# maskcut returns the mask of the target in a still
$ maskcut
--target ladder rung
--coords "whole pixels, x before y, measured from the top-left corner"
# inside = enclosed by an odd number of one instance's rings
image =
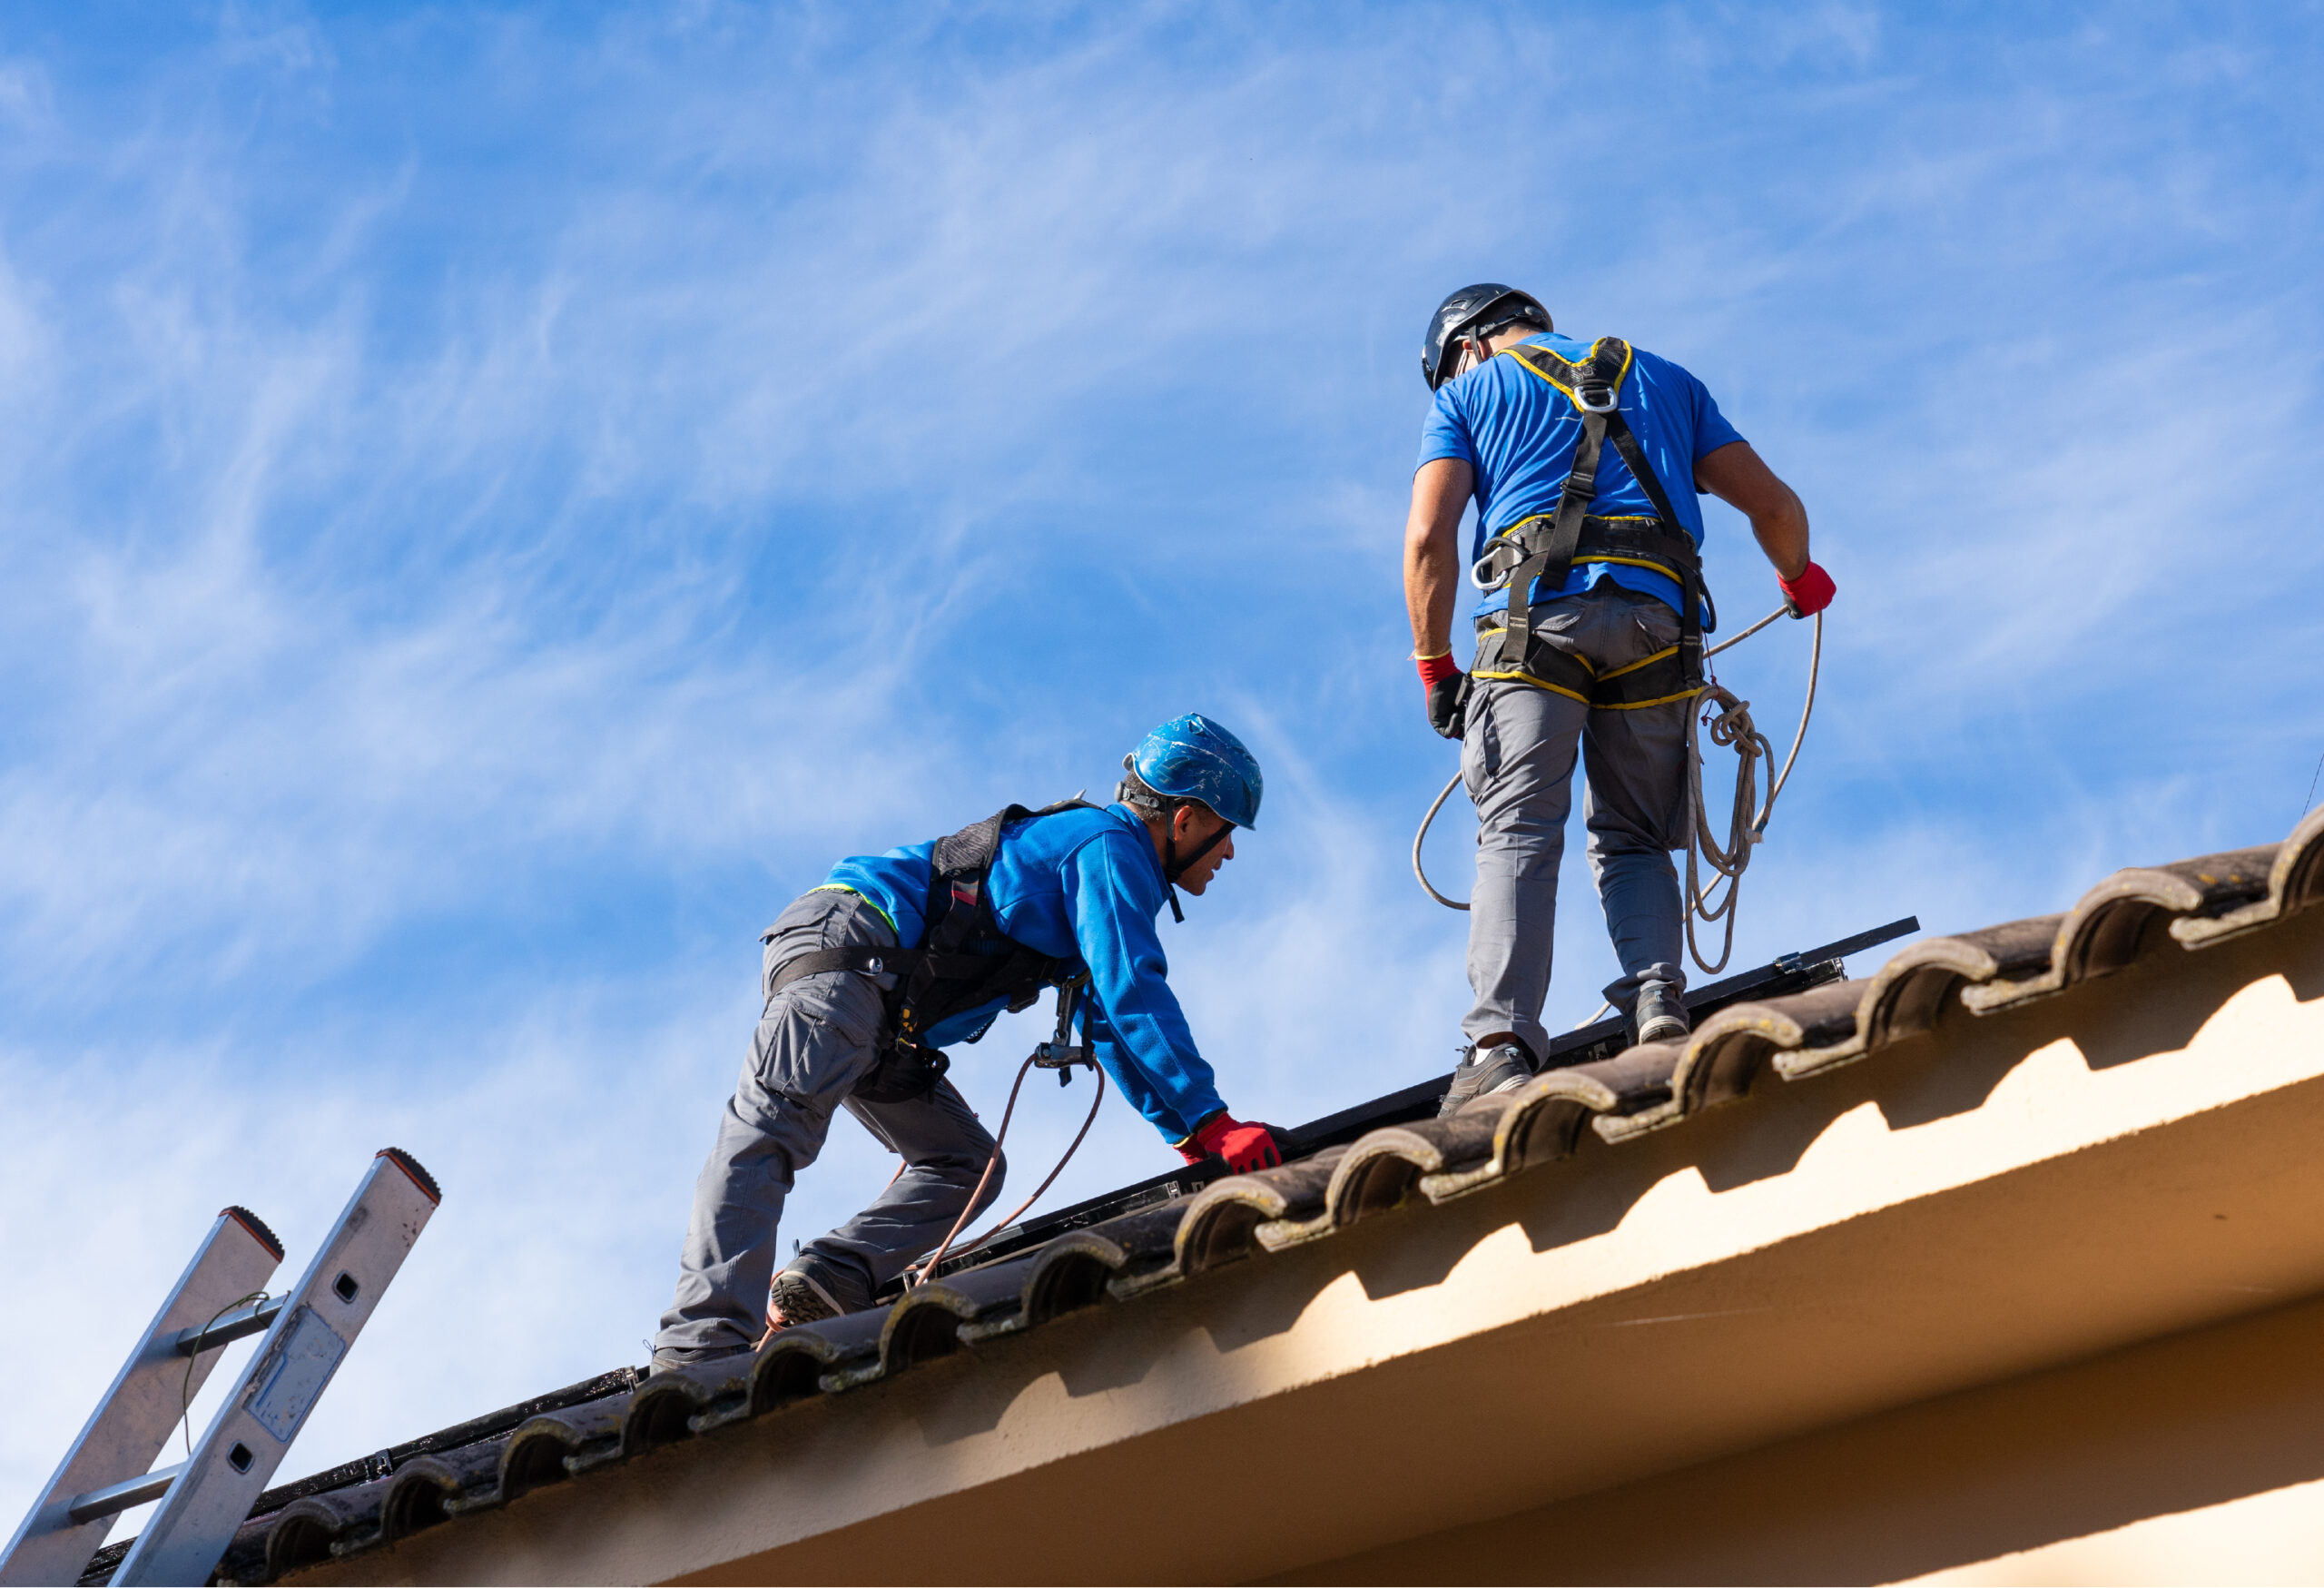
[[[239,1307],[203,1327],[188,1327],[175,1336],[171,1347],[178,1356],[193,1356],[199,1350],[207,1351],[268,1329],[283,1307],[285,1298],[277,1297],[252,1306]]]
[[[183,1461],[80,1495],[72,1502],[69,1510],[71,1521],[77,1524],[120,1513],[162,1496],[184,1467]]]

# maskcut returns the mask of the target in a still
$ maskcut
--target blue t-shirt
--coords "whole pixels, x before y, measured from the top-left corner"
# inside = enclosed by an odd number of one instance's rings
[[[1553,510],[1571,470],[1581,431],[1581,416],[1567,395],[1505,353],[1440,387],[1424,428],[1419,464],[1456,458],[1472,465],[1479,511],[1471,563],[1488,538],[1528,518]],[[1704,385],[1684,368],[1634,347],[1632,363],[1620,390],[1620,412],[1640,444],[1684,528],[1699,547],[1705,531],[1693,484],[1695,460],[1743,439],[1725,419]],[[1609,518],[1655,516],[1652,502],[1612,445],[1601,449],[1590,514]],[[1531,601],[1584,591],[1603,577],[1679,607],[1680,587],[1662,575],[1625,565],[1575,563],[1562,589],[1550,592],[1537,579]],[[1591,344],[1552,332],[1525,340],[1575,363],[1587,360]],[[1484,596],[1473,610],[1480,615],[1506,608],[1510,594],[1505,588]]]
[[[1144,1117],[1175,1142],[1223,1107],[1211,1069],[1198,1053],[1180,1006],[1167,983],[1167,962],[1155,924],[1168,891],[1148,830],[1127,805],[1062,812],[1005,828],[987,885],[997,925],[1007,937],[1053,959],[1081,962],[1091,978],[1080,1023],[1098,1061]],[[921,947],[934,840],[873,856],[842,860],[823,884],[855,892],[879,909],[897,932],[900,947]],[[979,1039],[1005,1002],[998,1000],[940,1022],[923,1040],[935,1048]]]

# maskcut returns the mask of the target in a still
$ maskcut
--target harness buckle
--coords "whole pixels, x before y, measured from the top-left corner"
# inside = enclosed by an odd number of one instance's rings
[[[1618,391],[1612,385],[1600,381],[1578,381],[1571,393],[1577,407],[1589,413],[1610,413],[1618,407]]]

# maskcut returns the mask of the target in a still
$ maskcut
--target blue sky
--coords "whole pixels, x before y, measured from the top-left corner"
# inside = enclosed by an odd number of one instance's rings
[[[1816,729],[1745,892],[1738,964],[1915,911],[1939,932],[2059,909],[2110,869],[2278,838],[2298,819],[2317,759],[2318,542],[2305,532],[2319,423],[2319,15],[2314,7],[681,5],[649,7],[56,6],[0,21],[0,1350],[28,1366],[0,1469],[0,1515],[16,1516],[216,1207],[250,1203],[305,1258],[376,1147],[403,1145],[443,1180],[448,1200],[284,1471],[298,1474],[628,1361],[666,1299],[691,1186],[755,1017],[756,931],[838,856],[936,835],[1004,804],[1108,788],[1121,751],[1157,719],[1200,707],[1243,733],[1268,767],[1264,828],[1167,942],[1196,1031],[1238,1111],[1295,1122],[1444,1068],[1462,1002],[1462,923],[1412,884],[1403,851],[1454,754],[1423,725],[1396,584],[1424,317],[1444,291],[1479,278],[1525,284],[1578,334],[1619,333],[1689,366],[1805,501],[1837,583]],[[887,1176],[870,1139],[845,1123],[795,1199],[786,1243],[842,1218]],[[1175,1161],[1117,1099],[1055,1197],[1087,1195]],[[1576,860],[1550,1019],[1581,1020],[1613,968]],[[1805,632],[1786,624],[1735,653],[1726,680],[1787,725],[1805,679]],[[1710,507],[1709,569],[1731,622],[1777,599],[1738,518]],[[1033,1096],[1014,1157],[1029,1189],[1079,1119],[1053,1090]],[[970,1096],[995,1116],[1030,1021],[957,1055]],[[1455,801],[1434,864],[1457,883],[1468,811]]]

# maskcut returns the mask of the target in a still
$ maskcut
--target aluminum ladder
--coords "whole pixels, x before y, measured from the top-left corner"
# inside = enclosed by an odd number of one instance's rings
[[[113,1584],[206,1583],[439,1201],[437,1182],[409,1153],[382,1149],[294,1290],[277,1297],[259,1298],[285,1253],[260,1218],[238,1206],[225,1208],[0,1557],[0,1585],[73,1583],[80,1577],[120,1513],[156,1498],[162,1502],[110,1580]],[[184,1461],[153,1466],[228,1343],[262,1331],[265,1336],[243,1376]]]

